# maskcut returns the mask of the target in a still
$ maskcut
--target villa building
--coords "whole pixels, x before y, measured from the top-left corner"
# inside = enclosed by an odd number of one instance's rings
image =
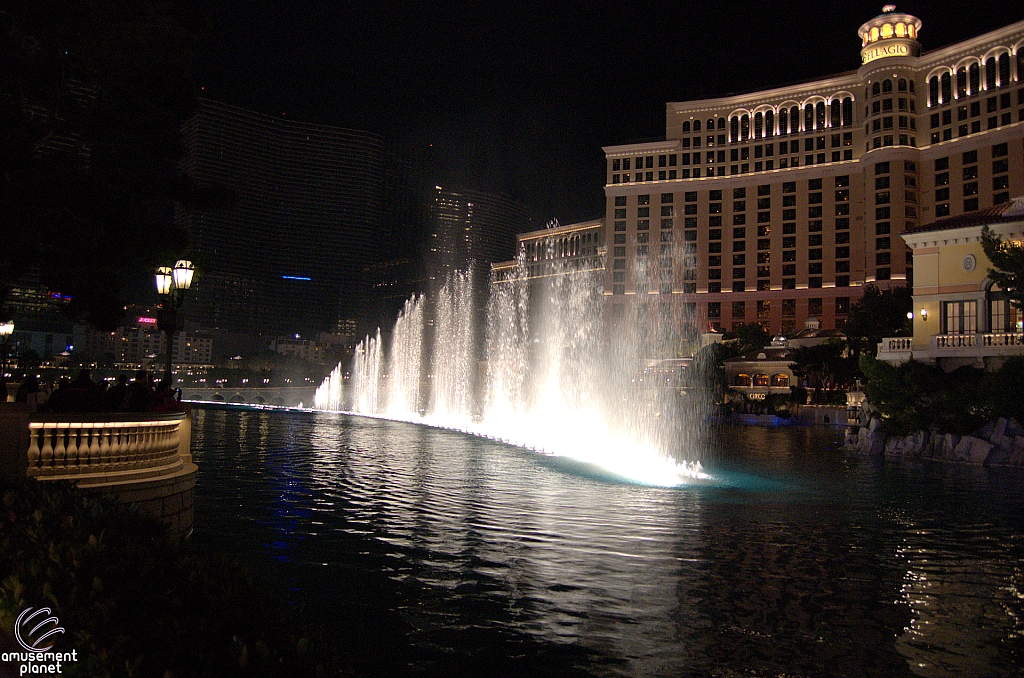
[[[916,259],[900,237],[927,223],[1001,205],[1024,192],[1024,21],[924,54],[917,39],[923,22],[890,6],[859,28],[861,66],[856,70],[790,86],[713,99],[667,103],[665,141],[606,147],[605,297],[612,320],[624,318],[629,304],[644,304],[677,318],[694,333],[759,322],[773,334],[790,333],[814,316],[825,330],[839,328],[868,283],[883,287],[911,283]]]
[[[986,209],[941,220],[912,230],[902,236],[913,255],[914,278],[913,338],[885,338],[879,346],[878,358],[895,364],[912,359],[938,365],[949,371],[965,365],[996,369],[1007,356],[1024,355],[1024,319],[1020,310],[1010,304],[1006,293],[993,284],[987,272],[993,266],[984,253],[981,243],[981,229],[986,225],[1004,241],[1024,242],[1024,196],[1009,202]]]

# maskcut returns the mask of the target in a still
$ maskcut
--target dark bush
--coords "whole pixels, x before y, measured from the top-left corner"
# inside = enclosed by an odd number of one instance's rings
[[[0,622],[9,634],[19,613],[26,607],[50,607],[68,633],[59,639],[55,651],[77,650],[79,662],[65,666],[64,675],[145,676],[336,676],[338,660],[313,649],[322,645],[296,623],[287,607],[268,596],[238,564],[226,559],[208,556],[170,542],[162,524],[104,498],[59,482],[28,480],[0,481]]]

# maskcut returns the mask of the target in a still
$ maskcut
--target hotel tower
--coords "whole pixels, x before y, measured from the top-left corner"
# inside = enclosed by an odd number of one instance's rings
[[[606,299],[612,319],[624,318],[627,305],[644,304],[680,319],[680,326],[700,332],[712,327],[727,331],[745,323],[760,322],[773,334],[803,328],[808,317],[817,317],[823,329],[840,326],[868,283],[884,288],[912,281],[912,256],[899,235],[918,225],[999,204],[1024,193],[1024,21],[924,54],[918,41],[922,21],[889,6],[859,28],[861,66],[856,70],[795,85],[720,98],[667,103],[665,141],[606,147]]]

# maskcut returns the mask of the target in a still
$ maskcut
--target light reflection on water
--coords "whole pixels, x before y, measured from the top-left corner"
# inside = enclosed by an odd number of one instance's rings
[[[196,410],[192,451],[200,467],[194,541],[242,556],[284,596],[349,634],[365,633],[396,652],[375,665],[385,672],[418,675],[451,668],[510,638],[525,638],[556,650],[533,650],[537,670],[565,657],[556,648],[581,649],[567,661],[597,675],[818,675],[895,676],[1013,675],[1024,667],[1022,557],[1024,553],[1024,476],[1019,472],[934,464],[917,466],[846,457],[838,448],[833,431],[726,429],[718,435],[714,474],[724,480],[720,487],[658,488],[615,482],[588,467],[452,432],[395,422],[340,415]]]

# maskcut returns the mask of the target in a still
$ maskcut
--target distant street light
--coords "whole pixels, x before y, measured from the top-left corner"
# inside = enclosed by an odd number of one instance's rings
[[[164,298],[157,316],[158,329],[166,334],[167,351],[167,359],[166,379],[173,388],[172,373],[173,343],[175,334],[181,327],[178,315],[178,310],[182,305],[187,291],[190,287],[194,276],[195,270],[193,263],[187,260],[178,260],[173,267],[159,267],[156,272],[155,281],[158,293]]]

